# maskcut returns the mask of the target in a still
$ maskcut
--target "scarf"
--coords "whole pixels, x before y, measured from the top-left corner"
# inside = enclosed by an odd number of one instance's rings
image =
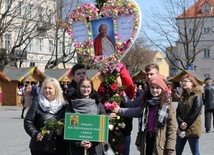
[[[98,110],[97,105],[95,101],[95,99],[88,98],[84,98],[82,99],[78,99],[72,100],[72,106],[75,113],[90,114],[98,114]]]
[[[147,120],[148,118],[147,117],[149,109],[148,110],[149,106],[159,106],[157,116],[157,122],[156,126],[159,127],[164,126],[167,122],[168,115],[170,107],[171,106],[167,105],[160,106],[160,98],[158,97],[154,97],[151,99],[146,101],[145,107],[143,109],[141,115],[142,116],[139,121],[139,123],[142,125],[139,125],[140,129],[138,130],[142,131],[146,131],[145,130],[147,126],[146,126],[148,121]]]
[[[56,100],[56,99],[52,101],[48,101],[44,95],[40,95],[39,98],[39,104],[43,111],[48,112],[52,114],[56,114],[62,107],[62,103],[58,103]]]

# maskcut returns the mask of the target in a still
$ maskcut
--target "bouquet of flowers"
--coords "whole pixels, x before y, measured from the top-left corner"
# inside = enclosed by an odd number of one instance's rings
[[[120,76],[120,71],[122,67],[120,64],[111,72],[102,72],[100,73],[104,76],[104,80],[101,84],[98,89],[98,93],[99,93],[101,97],[101,101],[103,104],[107,112],[110,112],[121,103],[121,99],[120,95],[122,95],[122,93],[125,87],[121,86],[118,86],[117,82],[116,82],[118,77]],[[118,116],[114,119],[110,119],[109,126],[109,142],[115,153],[115,154],[120,155],[124,147],[124,138],[121,132],[121,129],[126,127],[121,117],[119,116]]]
[[[49,134],[54,131],[61,129],[65,126],[64,125],[62,121],[62,120],[57,121],[56,119],[48,119],[50,120],[46,120],[44,123],[44,127],[41,128],[41,132],[45,135],[45,134]]]

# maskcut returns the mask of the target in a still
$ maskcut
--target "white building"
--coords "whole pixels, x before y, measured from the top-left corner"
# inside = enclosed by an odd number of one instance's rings
[[[179,29],[182,35],[183,34],[187,34],[189,43],[188,46],[188,53],[191,58],[193,55],[193,50],[195,45],[198,44],[195,48],[197,53],[194,61],[192,65],[190,62],[188,67],[191,71],[191,68],[205,77],[203,78],[210,77],[214,78],[214,66],[213,68],[214,62],[214,8],[213,10],[214,4],[214,0],[200,0],[192,6],[186,10],[185,14],[183,13],[176,18]],[[185,39],[180,37],[179,38],[177,43],[178,47],[178,54],[184,62],[186,61],[185,57],[183,42],[180,40]],[[194,34],[194,39],[193,37]]]
[[[63,38],[63,34],[64,28],[59,26],[56,22],[57,16],[57,10],[58,8],[56,0],[21,0],[15,1],[7,0],[3,0],[0,4],[0,35],[0,49],[5,49],[8,54],[15,47],[15,51],[14,57],[18,57],[20,53],[25,53],[24,61],[21,66],[22,67],[36,66],[43,71],[46,64],[51,57],[54,58],[51,60],[54,60],[57,52],[58,57],[63,56],[63,49],[66,54],[73,51],[72,41],[67,32]],[[77,60],[76,55],[72,61],[67,62],[68,67],[71,67]],[[59,29],[57,30],[57,25]]]

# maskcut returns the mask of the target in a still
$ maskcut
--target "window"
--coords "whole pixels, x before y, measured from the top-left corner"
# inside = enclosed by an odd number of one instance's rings
[[[53,40],[49,40],[49,53],[52,53],[53,51]]]
[[[43,53],[43,39],[38,39],[38,51],[39,53]]]
[[[49,18],[49,22],[53,24],[54,23],[54,19],[53,10],[49,9],[48,18]]]
[[[156,58],[156,63],[162,63],[162,58]]]
[[[209,73],[205,73],[204,76],[204,78],[206,78],[210,77],[210,74]]]
[[[33,5],[31,4],[29,4],[28,9],[28,15],[27,13],[28,19],[29,19],[33,18],[34,14],[33,9]]]
[[[29,40],[28,50],[29,52],[33,52],[33,39],[31,37]]]
[[[204,33],[209,33],[210,32],[210,28],[208,27],[204,27],[203,32]]]
[[[210,50],[208,49],[204,49],[204,58],[210,58]]]
[[[23,6],[23,1],[19,1],[18,4],[18,15],[19,17],[23,16],[24,7]]]
[[[43,21],[44,12],[44,8],[40,7],[39,10],[39,21]]]
[[[5,37],[5,48],[6,50],[10,50],[11,46],[11,37],[12,39],[11,34],[6,34]]]
[[[62,43],[60,41],[58,44],[58,54],[61,55],[62,55]]]
[[[10,0],[5,0],[5,11],[9,10],[9,14],[11,14],[12,7],[11,6],[12,1]]]
[[[193,34],[193,28],[189,28],[188,31],[189,34]]]

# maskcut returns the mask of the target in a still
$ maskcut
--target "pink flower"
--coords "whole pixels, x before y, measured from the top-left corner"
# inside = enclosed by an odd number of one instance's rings
[[[104,108],[107,110],[113,110],[114,109],[113,105],[109,102],[105,102],[104,104]]]
[[[118,89],[118,85],[115,83],[114,82],[111,86],[112,91],[114,92]]]

